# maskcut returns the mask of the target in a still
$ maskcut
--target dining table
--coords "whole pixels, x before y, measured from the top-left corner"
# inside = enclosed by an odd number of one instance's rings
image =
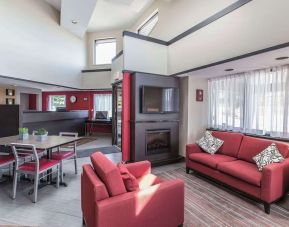
[[[23,140],[19,138],[19,135],[16,135],[12,136],[4,137],[0,138],[0,146],[4,146],[7,147],[12,146],[10,145],[14,143],[27,144],[34,145],[37,150],[41,150],[46,151],[48,160],[49,159],[51,159],[52,155],[53,149],[56,148],[67,145],[68,144],[75,143],[74,149],[76,149],[76,142],[82,138],[80,137],[59,136],[55,135],[49,135],[43,140],[39,140],[37,135],[29,135],[29,137],[28,138]],[[42,187],[49,184],[55,184],[55,181],[52,180],[52,176],[48,174],[48,178],[46,182],[42,182],[38,187]],[[67,186],[67,183],[61,181],[60,185],[65,186]]]

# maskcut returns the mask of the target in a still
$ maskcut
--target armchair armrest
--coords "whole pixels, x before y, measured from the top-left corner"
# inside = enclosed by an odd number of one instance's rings
[[[148,161],[139,161],[141,162],[130,163],[125,165],[131,174],[133,175],[137,178],[141,177],[147,174],[150,174],[151,172],[151,163]]]
[[[269,165],[265,166],[262,172],[261,189],[261,199],[266,202],[270,203],[282,197],[288,189],[289,183],[289,158],[286,158],[283,162],[279,163],[273,163]]]
[[[186,158],[188,158],[190,154],[194,153],[198,153],[202,152],[202,149],[196,144],[190,144],[186,145]]]
[[[153,227],[163,226],[174,227],[183,223],[184,219],[184,181],[177,179],[160,183],[141,191],[127,193],[106,199],[98,202],[97,205],[96,221],[97,223],[96,227],[107,226],[130,227],[144,227],[148,226]]]
[[[88,227],[89,226],[94,226],[94,224],[95,202],[108,198],[109,196],[104,184],[103,183],[97,176],[90,164],[85,164],[87,165],[83,165],[83,171],[81,175],[81,205],[83,216]]]

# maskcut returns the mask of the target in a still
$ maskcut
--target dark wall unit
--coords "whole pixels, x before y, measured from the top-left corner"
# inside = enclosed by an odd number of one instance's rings
[[[19,105],[0,105],[0,127],[1,125],[0,133],[0,137],[4,137],[8,136],[17,135],[18,133],[18,129],[20,126],[21,118],[19,110]]]
[[[81,135],[84,135],[85,127],[85,120],[88,119],[88,111],[75,111],[71,112],[23,112],[23,127],[28,127],[30,134],[34,130],[41,128],[45,128],[49,133],[51,135],[56,135],[60,132],[77,132]]]
[[[146,113],[142,111],[143,92],[142,90],[144,86],[148,86],[166,88],[174,88],[177,90],[179,87],[179,78],[161,76],[143,73],[133,73],[131,80],[131,154],[131,161],[150,160],[153,165],[159,165],[177,161],[181,158],[179,155],[179,112],[163,113]]]

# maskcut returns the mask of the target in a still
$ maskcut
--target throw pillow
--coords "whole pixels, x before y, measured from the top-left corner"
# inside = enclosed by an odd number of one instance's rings
[[[255,156],[254,155],[253,159],[256,163],[258,167],[259,171],[262,171],[265,166],[272,163],[278,163],[284,161],[284,157],[282,155],[279,151],[275,143],[273,143],[264,150]]]
[[[139,184],[137,180],[129,171],[125,166],[124,164],[120,163],[118,163],[117,167],[118,167],[121,174],[121,176],[127,191],[129,192],[134,191],[136,191],[140,189],[139,186]]]
[[[212,136],[211,132],[207,131],[206,130],[205,134],[200,140],[196,141],[196,145],[197,144],[206,152],[210,154],[215,154],[223,144],[224,142],[223,140],[216,138],[213,136]]]

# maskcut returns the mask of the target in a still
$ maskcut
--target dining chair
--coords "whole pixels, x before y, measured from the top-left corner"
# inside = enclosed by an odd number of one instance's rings
[[[63,174],[64,176],[63,169],[63,161],[72,158],[74,158],[75,172],[76,175],[78,173],[77,166],[77,159],[76,146],[77,142],[73,142],[63,147],[58,147],[58,149],[57,151],[52,153],[52,159],[54,160],[58,160],[60,163],[60,182],[63,183]],[[60,131],[59,136],[74,137],[78,137],[78,133],[68,132],[61,132]]]
[[[15,161],[15,159],[13,155],[9,154],[4,154],[4,153],[0,155],[0,169],[7,166],[9,167],[9,172],[11,175],[11,167]]]
[[[36,203],[37,201],[38,190],[39,180],[47,176],[56,172],[56,187],[59,188],[59,161],[55,160],[52,160],[44,158],[39,159],[39,155],[34,145],[28,144],[12,143],[11,145],[15,160],[15,166],[13,182],[13,187],[12,198],[15,199],[16,197],[17,183],[18,179],[18,175],[25,174],[34,176],[34,193],[33,202]],[[27,160],[27,155],[30,154],[32,159]],[[54,167],[56,170],[53,171]]]

